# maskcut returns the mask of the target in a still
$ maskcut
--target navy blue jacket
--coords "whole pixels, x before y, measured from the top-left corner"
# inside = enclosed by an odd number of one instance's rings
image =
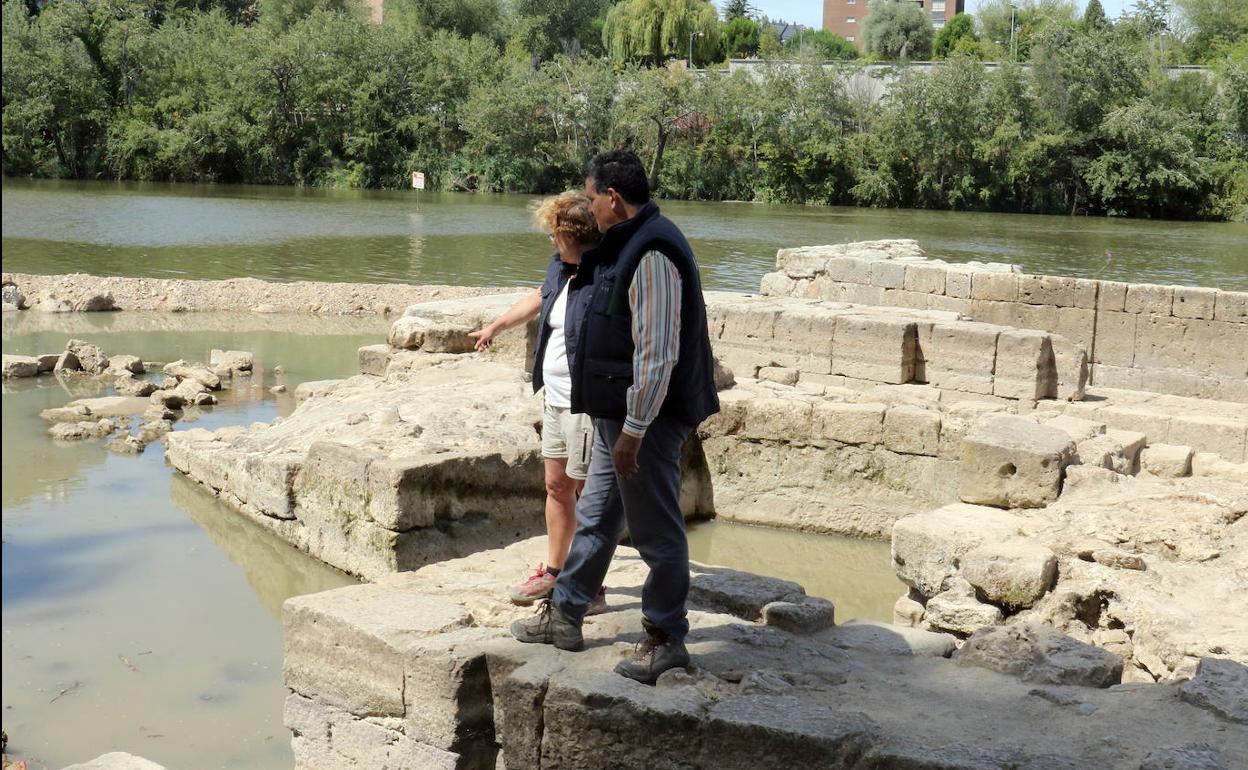
[[[548,266],[546,276],[541,288],[542,305],[538,319],[539,333],[532,368],[532,382],[535,393],[543,386],[543,363],[552,329],[547,322],[555,302],[566,284],[578,271],[578,266],[564,262],[556,251]],[[584,303],[575,301],[583,288],[590,284],[587,280],[579,289],[575,286],[569,289],[569,297],[565,325],[565,346],[570,368],[576,357],[583,313]],[[592,249],[585,254],[592,255]]]

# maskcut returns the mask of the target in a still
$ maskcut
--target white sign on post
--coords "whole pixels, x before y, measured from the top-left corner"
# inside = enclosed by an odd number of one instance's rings
[[[425,176],[422,172],[414,171],[411,174],[412,186],[414,189],[421,190],[425,189]]]

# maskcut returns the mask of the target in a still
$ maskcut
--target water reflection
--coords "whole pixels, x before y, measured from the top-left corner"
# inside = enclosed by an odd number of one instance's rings
[[[354,579],[303,553],[276,535],[231,509],[197,483],[179,474],[174,474],[170,484],[170,499],[174,506],[186,513],[243,572],[262,603],[280,623],[281,605],[288,598],[332,589],[356,583]]]

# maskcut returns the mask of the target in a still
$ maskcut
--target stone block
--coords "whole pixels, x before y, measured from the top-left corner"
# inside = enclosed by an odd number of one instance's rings
[[[771,337],[774,341],[774,349],[794,352],[802,356],[821,360],[825,369],[831,357],[837,317],[836,313],[822,308],[798,306],[786,309],[775,318],[772,324]]]
[[[807,597],[802,586],[794,582],[747,573],[720,567],[705,567],[695,564],[691,568],[689,595],[690,602],[702,608],[717,612],[722,612],[751,621],[759,619],[762,615],[764,607],[775,602],[800,602]]]
[[[894,605],[892,624],[907,628],[917,628],[921,627],[925,610],[925,606],[907,594],[898,598]]]
[[[932,310],[955,313],[968,316],[972,314],[972,301],[968,298],[956,298],[947,296],[933,295],[928,295],[928,308]]]
[[[884,289],[883,304],[890,306],[921,310],[929,309],[931,295],[899,289]]]
[[[1147,438],[1144,433],[1112,429],[1102,434],[1077,441],[1076,455],[1082,464],[1110,470],[1122,474],[1134,475],[1139,469],[1139,454],[1146,444]]]
[[[1185,446],[1165,444],[1153,444],[1144,448],[1141,453],[1141,471],[1163,478],[1179,478],[1191,475],[1191,467],[1193,452],[1190,446]]]
[[[783,272],[764,273],[760,286],[760,293],[764,296],[793,296],[797,282]]]
[[[493,720],[490,681],[485,650],[488,642],[507,634],[501,628],[461,628],[450,633],[415,639],[405,649],[405,702],[404,729],[407,736],[436,748],[472,756],[484,753],[482,743],[493,744]]]
[[[336,380],[327,380],[305,381],[296,386],[294,394],[296,404],[300,404],[307,400],[326,396],[342,386],[345,380],[338,379]]]
[[[1014,302],[1018,301],[1019,281],[1019,275],[1011,272],[977,271],[972,274],[971,291],[971,298],[975,299]]]
[[[141,374],[145,372],[145,368],[142,360],[138,356],[130,355],[115,355],[108,358],[108,370],[115,373],[127,372],[133,374]]]
[[[1186,339],[1191,321],[1164,316],[1148,315],[1139,317],[1133,365],[1140,368],[1185,368],[1199,361],[1192,357],[1201,353],[1192,349],[1190,341]]]
[[[1014,302],[983,300],[971,300],[971,315],[975,321],[1007,327],[1034,328],[1043,328],[1045,324],[1038,324],[1024,317],[1027,311],[1033,307]],[[1056,308],[1044,308],[1052,313],[1055,319]]]
[[[387,344],[377,344],[360,347],[358,351],[358,364],[360,373],[377,376],[384,376],[391,360],[392,348]]]
[[[1063,414],[1046,420],[1042,424],[1061,430],[1069,436],[1071,440],[1077,443],[1098,436],[1104,435],[1107,427],[1104,423]]]
[[[795,368],[785,367],[768,366],[760,368],[757,374],[757,379],[761,381],[770,382],[788,386],[792,386],[798,383],[800,376],[799,370]]]
[[[871,284],[871,270],[875,261],[856,258],[856,257],[841,256],[828,259],[826,266],[826,274],[829,279],[837,282],[866,285]]]
[[[1018,301],[1030,304],[1043,305],[1053,305],[1059,307],[1076,307],[1076,279],[1068,277],[1023,274],[1018,277]]]
[[[841,284],[841,291],[836,300],[843,302],[866,306],[879,306],[884,304],[884,289],[876,286],[852,284]]]
[[[1186,329],[1185,346],[1185,357],[1181,364],[1181,368],[1212,375],[1241,379],[1248,378],[1248,325],[1220,321],[1190,320]]]
[[[1096,306],[1098,311],[1119,312],[1124,312],[1128,287],[1126,283],[1111,281],[1098,281],[1099,285]]]
[[[892,557],[894,569],[899,578],[925,596],[933,596],[946,588],[951,577],[957,573],[960,560],[965,553],[987,542],[1005,542],[1019,537],[1019,529],[1023,522],[1020,517],[994,508],[958,503],[900,518],[892,528]]]
[[[882,654],[903,656],[943,658],[948,656],[956,646],[956,638],[946,633],[934,633],[923,629],[867,620],[852,619],[820,634],[818,640],[840,649],[871,654]],[[913,601],[921,617],[924,608],[917,601]]]
[[[913,380],[918,349],[917,340],[918,329],[915,322],[902,319],[854,315],[846,315],[838,319],[832,354],[832,373],[852,378],[902,385]]]
[[[1190,287],[1175,287],[1171,314],[1176,317],[1198,319],[1213,319],[1215,315],[1215,307],[1218,290],[1212,288]]]
[[[953,298],[970,299],[972,295],[971,293],[973,269],[964,265],[950,265],[947,269],[945,283],[945,295]]]
[[[711,706],[699,741],[683,741],[679,743],[700,745],[700,755],[691,761],[676,759],[682,753],[679,748],[669,747],[668,762],[638,764],[637,767],[699,767],[720,770],[769,770],[781,768],[846,767],[856,758],[862,756],[877,740],[878,728],[868,717],[858,712],[831,709],[824,705],[791,695],[767,694],[730,695]],[[565,767],[590,767],[570,764]]]
[[[1143,370],[1133,368],[1095,364],[1090,367],[1092,383],[1098,387],[1131,390],[1143,390]]]
[[[964,635],[969,635],[986,626],[993,626],[1003,622],[1003,613],[999,607],[981,602],[976,598],[974,590],[963,580],[958,578],[953,587],[934,596],[927,602],[924,621],[929,628]]]
[[[221,366],[233,371],[251,371],[254,366],[254,354],[248,351],[212,349],[209,355],[209,367],[216,367]]]
[[[1036,624],[1021,624],[988,628],[975,632],[951,658],[960,665],[981,667],[1020,678],[1024,681],[1056,685],[1077,685],[1103,688],[1118,684],[1122,677],[1123,659],[1113,653],[1078,641],[1047,626]]]
[[[466,626],[473,620],[469,611],[454,603],[375,584],[364,584],[288,599],[283,607],[283,675],[285,685],[296,693],[321,700],[357,715],[403,716],[406,708],[404,700],[407,647],[419,638]]]
[[[1043,327],[1047,330],[1065,337],[1077,345],[1085,349],[1089,349],[1093,346],[1096,329],[1096,315],[1094,310],[1072,307],[1064,307],[1056,309],[1056,320],[1054,325]]]
[[[1053,395],[1057,399],[1063,401],[1080,401],[1084,399],[1086,387],[1089,381],[1091,371],[1086,348],[1071,341],[1060,335],[1052,335],[1050,339],[1054,355],[1054,368],[1056,376],[1056,389]]]
[[[1124,308],[1125,312],[1158,316],[1170,316],[1173,303],[1174,287],[1151,284],[1128,284]]]
[[[1122,405],[1104,407],[1096,410],[1098,418],[1104,420],[1108,426],[1118,429],[1145,433],[1149,444],[1162,443],[1168,440],[1172,416],[1169,410],[1162,407],[1156,407],[1142,404],[1137,406]]]
[[[835,612],[833,603],[824,598],[807,596],[795,601],[777,601],[766,604],[762,609],[762,619],[765,624],[796,634],[810,634],[834,625]]]
[[[3,379],[36,377],[39,373],[40,363],[38,358],[27,356],[3,354]]]
[[[1033,542],[1020,543],[989,543],[969,551],[962,557],[960,565],[961,574],[976,590],[977,596],[991,603],[1014,609],[1030,607],[1052,587],[1056,578],[1057,562],[1052,550]]]
[[[921,263],[911,263],[906,265],[904,287],[908,291],[926,294],[944,295],[946,287],[946,276],[949,268],[943,264]]]
[[[743,433],[747,438],[803,443],[807,442],[812,436],[812,402],[801,398],[756,398],[747,405]]]
[[[1140,765],[1139,770],[1230,770],[1230,766],[1215,747],[1206,743],[1186,743],[1178,745],[1162,747],[1149,752]]]
[[[1056,364],[1050,336],[1047,332],[1021,329],[1003,329],[998,336],[993,381],[993,395],[1012,399],[1035,400],[1055,397],[1057,393],[1057,377]]]
[[[206,367],[190,364],[182,360],[178,360],[165,365],[163,369],[164,373],[176,377],[179,381],[191,380],[199,382],[211,390],[219,390],[222,386],[221,378]]]
[[[883,421],[883,443],[889,450],[897,453],[936,456],[939,451],[941,426],[941,417],[938,411],[911,405],[901,404],[890,408],[886,411]]]
[[[930,349],[924,349],[922,353],[925,363],[925,375],[929,383],[943,390],[954,390],[985,394],[993,394],[993,379],[996,361],[997,342],[1001,327],[972,322],[953,323],[937,323],[932,326]]]
[[[887,289],[902,289],[905,283],[906,263],[889,260],[881,260],[870,263],[870,281],[871,285]]]
[[[1248,724],[1248,667],[1235,661],[1219,658],[1205,657],[1200,660],[1195,676],[1179,686],[1179,696],[1183,701],[1212,712],[1222,719],[1239,724]]]
[[[1059,496],[1065,467],[1073,461],[1076,446],[1063,431],[1012,415],[997,415],[977,425],[963,440],[959,475],[959,494],[963,502],[1011,508],[1029,508],[1042,507]]]
[[[1248,324],[1248,292],[1236,291],[1218,290],[1215,305],[1214,318],[1219,321]]]
[[[1076,278],[1074,290],[1074,306],[1079,308],[1096,309],[1099,287],[1100,282],[1090,279]]]
[[[1135,357],[1138,315],[1129,313],[1112,311],[1099,311],[1096,322],[1097,326],[1095,341],[1092,350],[1093,362],[1122,367],[1133,367]]]
[[[828,401],[820,401],[813,406],[811,434],[814,438],[833,440],[845,444],[879,444],[883,442],[883,424],[886,407],[880,403],[847,403]]]
[[[1173,444],[1192,446],[1196,451],[1215,452],[1231,462],[1240,462],[1248,450],[1248,416],[1240,418],[1208,416],[1193,414],[1175,414],[1170,421],[1170,429],[1166,440]]]
[[[1226,460],[1216,453],[1198,452],[1193,456],[1192,467],[1193,475],[1220,478],[1226,478],[1248,484],[1248,458],[1243,462],[1233,462]]]
[[[724,324],[719,338],[725,341],[739,343],[766,343],[773,339],[776,321],[782,311],[774,307],[743,303],[739,305],[724,307]]]

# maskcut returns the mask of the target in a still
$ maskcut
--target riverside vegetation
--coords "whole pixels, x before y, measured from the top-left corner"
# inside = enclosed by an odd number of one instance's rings
[[[882,102],[858,97],[846,84],[855,62],[823,66],[810,46],[805,53],[759,43],[768,61],[751,74],[712,67],[701,73],[648,65],[682,53],[692,39],[695,63],[710,63],[741,42],[725,26],[699,38],[671,34],[707,15],[702,0],[649,0],[657,45],[644,52],[623,38],[645,25],[623,13],[638,3],[476,0],[457,4],[402,0],[386,4],[384,24],[370,23],[351,0],[262,0],[257,6],[224,0],[191,3],[127,0],[88,4],[58,0],[43,4],[5,0],[3,14],[3,170],[6,175],[374,187],[404,186],[411,170],[423,170],[432,188],[543,193],[576,184],[581,162],[599,148],[631,144],[653,165],[652,180],[661,197],[951,209],[1241,220],[1248,218],[1248,42],[1237,32],[1204,52],[1211,70],[1169,77],[1160,66],[1175,59],[1137,19],[1081,21],[1057,13],[1029,23],[1019,61],[988,70],[976,59],[993,46],[944,41],[953,57],[927,75],[904,68]]]

